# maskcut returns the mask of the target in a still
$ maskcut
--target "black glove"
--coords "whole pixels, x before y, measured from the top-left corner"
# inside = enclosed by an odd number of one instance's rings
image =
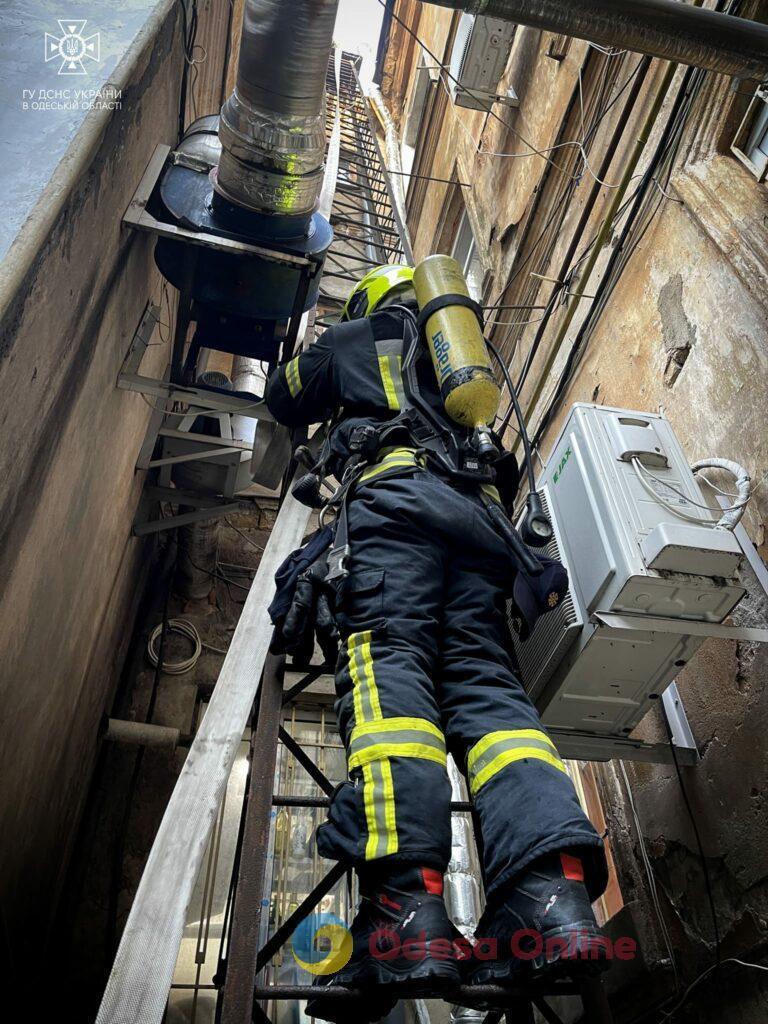
[[[301,663],[309,663],[314,650],[315,634],[326,663],[333,664],[337,658],[338,634],[331,606],[332,590],[324,583],[328,570],[327,557],[323,556],[315,561],[309,568],[299,575],[291,603],[282,625],[281,631],[285,652],[291,654]]]

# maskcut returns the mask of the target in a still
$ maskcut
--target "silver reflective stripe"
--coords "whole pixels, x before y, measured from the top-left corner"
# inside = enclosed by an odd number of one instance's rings
[[[368,733],[354,738],[350,745],[350,757],[360,753],[363,749],[381,744],[386,745],[388,754],[392,756],[397,756],[397,746],[403,744],[414,744],[431,747],[441,753],[445,753],[445,740],[421,730],[404,729],[395,731],[383,731],[376,733]]]
[[[375,348],[381,365],[382,360],[386,360],[387,374],[392,387],[398,408],[402,409],[405,404],[405,395],[402,374],[403,338],[387,339],[375,342]],[[382,380],[383,385],[386,391],[387,382]]]
[[[372,701],[372,695],[368,677],[363,647],[360,643],[355,643],[352,649],[349,653],[354,661],[354,671],[351,677],[360,681],[359,692],[363,715],[363,721],[369,721],[376,717]],[[356,639],[362,634],[354,634]]]
[[[375,346],[377,355],[396,356],[402,357],[403,351],[403,338],[393,338],[380,340],[375,342]]]
[[[371,829],[369,833],[369,841],[376,850],[370,849],[368,859],[373,859],[386,856],[388,851],[388,834],[386,814],[386,792],[384,782],[384,769],[381,762],[372,762],[369,767],[373,786],[373,790],[371,802],[375,821],[375,829]]]
[[[485,750],[474,762],[471,768],[470,773],[473,778],[478,776],[480,772],[490,764],[497,756],[510,750],[522,748],[528,749],[532,748],[541,750],[553,756],[557,756],[556,750],[552,744],[543,739],[525,738],[506,738],[498,741]]]

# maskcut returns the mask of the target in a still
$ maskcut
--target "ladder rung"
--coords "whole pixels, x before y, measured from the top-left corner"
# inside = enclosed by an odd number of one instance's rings
[[[293,795],[274,794],[272,800],[273,806],[286,807],[309,808],[325,808],[330,806],[330,799],[326,797],[292,796]],[[454,813],[460,813],[471,812],[474,806],[468,801],[451,801],[451,811]]]
[[[535,996],[575,995],[580,991],[577,983],[565,981],[556,984],[542,985],[533,985],[528,988],[510,988],[494,985],[460,986],[449,993],[441,992],[436,998],[448,999],[452,1003],[476,1005],[478,1003],[496,1003],[500,1005],[508,1005],[523,998]],[[335,1000],[351,1000],[370,998],[370,992],[338,986],[284,985],[258,987],[254,988],[254,1000],[304,1000],[314,997],[320,997]],[[422,998],[431,998],[427,994]]]

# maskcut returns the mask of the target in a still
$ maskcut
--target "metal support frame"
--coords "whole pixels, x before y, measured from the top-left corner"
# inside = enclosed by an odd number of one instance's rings
[[[251,746],[251,767],[248,794],[248,808],[243,835],[222,997],[221,1024],[248,1024],[251,1018],[251,1004],[254,981],[257,971],[258,938],[260,929],[271,818],[271,790],[277,759],[278,737],[282,712],[284,661],[271,655],[266,660],[259,696],[258,713]]]
[[[158,306],[148,303],[120,371],[116,386],[160,401],[161,407],[154,407],[137,462],[137,470],[161,469],[160,484],[170,489],[171,467],[179,463],[215,460],[227,468],[220,501],[203,503],[201,510],[164,518],[150,518],[146,501],[134,525],[134,534],[142,535],[228,514],[237,508],[230,500],[235,492],[244,453],[252,454],[252,447],[231,440],[231,430],[221,432],[228,442],[189,433],[197,415],[224,416],[238,415],[269,421],[273,420],[262,400],[218,392],[194,385],[199,348],[187,340],[194,313],[192,290],[199,253],[206,248],[237,255],[255,256],[268,261],[299,270],[294,301],[282,350],[286,358],[292,354],[300,331],[307,295],[320,267],[318,260],[200,231],[193,231],[160,219],[150,211],[164,170],[177,157],[167,145],[157,146],[122,220],[125,225],[134,230],[185,242],[179,298],[168,366],[162,380],[140,374],[141,362],[160,319]],[[163,438],[173,439],[177,453],[159,458],[152,458],[158,440]],[[184,411],[168,411],[168,403],[179,403]],[[197,502],[187,501],[194,508]]]
[[[248,1020],[267,1024],[270,1020],[261,1004],[274,1001],[305,1000],[315,993],[311,985],[259,985],[258,976],[303,921],[349,870],[337,862],[259,949],[256,941],[262,910],[269,902],[253,884],[258,877],[268,886],[264,873],[267,856],[271,806],[310,807],[328,806],[329,798],[287,797],[271,793],[275,769],[275,746],[264,745],[279,738],[322,789],[331,793],[334,788],[293,737],[279,725],[280,711],[287,703],[281,690],[282,672],[275,671],[274,665],[265,671],[251,751],[261,750],[264,756],[258,767],[252,763],[248,791],[248,807],[237,872],[235,907],[226,969],[217,978],[225,977],[220,1024],[247,1024]],[[563,1024],[545,1000],[549,997],[580,995],[588,1018],[594,1024],[612,1024],[609,1003],[599,980],[589,978],[578,982],[562,980],[510,989],[492,985],[459,987],[449,998],[460,1005],[492,1007],[485,1020],[496,1020],[512,1014],[515,1022],[533,1021],[532,1006],[536,1007],[550,1024]],[[339,987],[323,987],[323,997],[346,1002],[362,998],[362,992]],[[469,801],[452,801],[451,813],[470,813],[474,807]]]

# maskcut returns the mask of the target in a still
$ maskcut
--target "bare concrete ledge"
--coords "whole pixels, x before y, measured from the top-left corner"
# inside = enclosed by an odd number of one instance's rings
[[[94,159],[105,131],[113,118],[124,116],[124,112],[97,108],[90,111],[76,134],[0,265],[0,322],[25,279],[36,258],[66,206],[72,192]],[[136,36],[118,65],[113,76],[101,88],[122,90],[132,82],[139,67],[148,60],[156,37],[176,5],[176,0],[158,0],[156,7]]]

